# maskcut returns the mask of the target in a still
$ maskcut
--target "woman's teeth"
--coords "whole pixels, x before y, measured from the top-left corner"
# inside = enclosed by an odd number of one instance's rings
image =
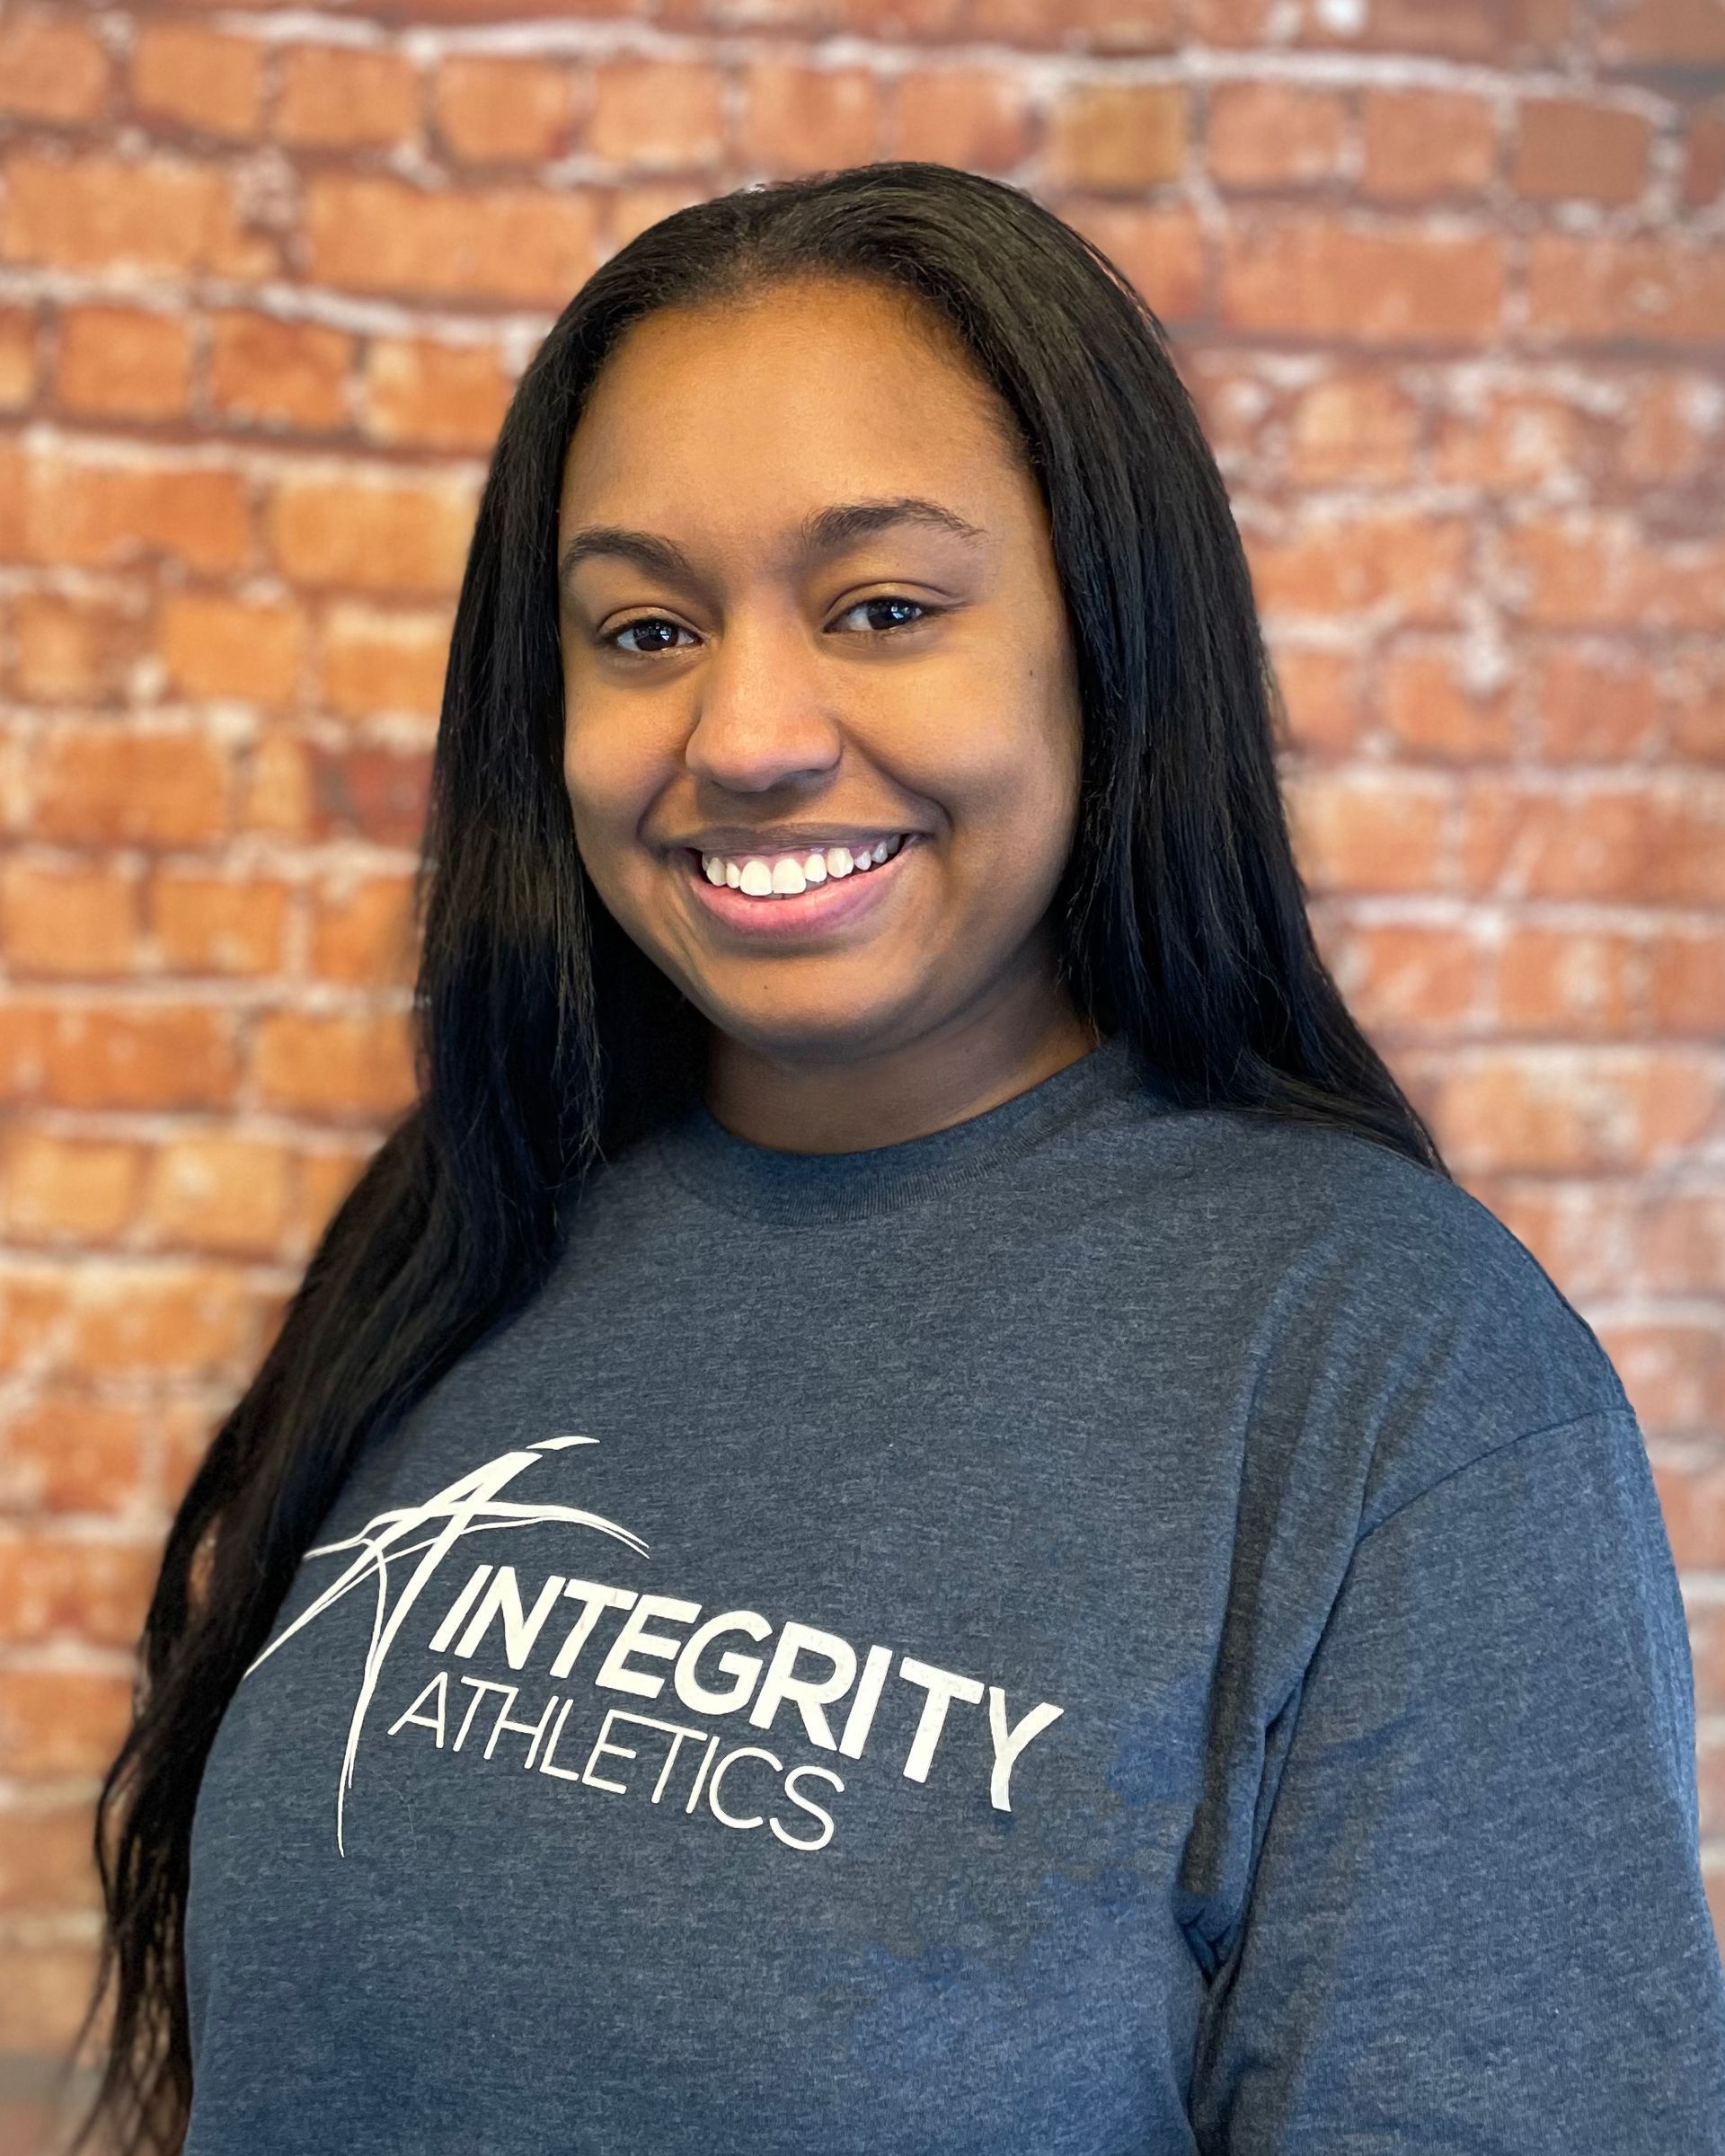
[[[699,856],[703,873],[712,885],[726,884],[753,897],[794,896],[831,878],[843,878],[856,870],[866,870],[892,857],[904,845],[906,834],[884,839],[854,855],[847,846],[838,845],[801,855],[734,858],[705,853]]]

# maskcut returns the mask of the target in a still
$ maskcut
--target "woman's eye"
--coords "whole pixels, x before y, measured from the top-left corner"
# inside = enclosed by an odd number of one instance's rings
[[[853,605],[840,618],[864,609],[903,608],[915,609],[919,617],[929,614],[932,610],[919,602],[891,595],[868,597]],[[896,630],[917,625],[915,622],[900,622],[887,624],[878,632],[890,634]]]
[[[599,643],[632,657],[653,657],[677,647],[664,641],[645,648],[625,646],[620,640],[632,633],[670,632],[674,636],[683,626],[665,617],[641,617],[597,638]],[[913,610],[916,619],[874,624],[872,633],[887,635],[918,625],[919,621],[937,611],[921,602],[889,595],[874,596],[855,603],[839,617],[840,621],[862,610]]]
[[[644,651],[622,645],[619,641],[623,637],[637,632],[669,630],[674,632],[682,626],[663,617],[641,617],[600,637],[597,641],[603,645],[624,651],[628,656],[656,656],[658,651],[671,648],[664,645]]]

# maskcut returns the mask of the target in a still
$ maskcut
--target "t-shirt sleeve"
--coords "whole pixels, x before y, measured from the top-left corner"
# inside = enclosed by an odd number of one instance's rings
[[[1302,1683],[1245,1909],[1202,2005],[1190,2106],[1197,2147],[1209,2156],[1571,2156],[1581,2148],[1712,2156],[1725,2152],[1725,1975],[1700,1873],[1693,1667],[1676,1574],[1640,1428],[1626,1405],[1525,1434],[1440,1478],[1359,1538]]]

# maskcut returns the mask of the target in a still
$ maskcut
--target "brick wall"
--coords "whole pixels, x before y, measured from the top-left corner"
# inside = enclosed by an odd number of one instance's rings
[[[126,1712],[128,1658],[167,1513],[212,1425],[248,1377],[324,1218],[407,1089],[408,893],[450,614],[485,459],[515,376],[573,287],[619,242],[669,208],[751,178],[905,154],[975,166],[1026,183],[1115,254],[1169,324],[1230,483],[1292,715],[1287,779],[1324,947],[1465,1180],[1527,1241],[1603,1334],[1641,1411],[1692,1620],[1709,1885],[1725,1917],[1725,574],[1718,474],[1725,407],[1725,6],[1718,0],[432,0],[415,10],[12,8],[0,27],[0,1064],[6,1103],[0,1304],[0,2146],[33,2146],[28,2096],[83,2004],[94,1928],[87,1805]]]

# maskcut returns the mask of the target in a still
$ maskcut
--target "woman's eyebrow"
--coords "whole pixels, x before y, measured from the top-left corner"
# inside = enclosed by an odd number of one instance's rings
[[[799,526],[795,552],[804,561],[834,553],[878,531],[902,524],[919,524],[940,529],[974,543],[986,539],[987,533],[942,504],[923,497],[898,496],[832,504],[806,517]],[[649,575],[689,586],[699,582],[699,574],[686,554],[674,542],[654,534],[616,526],[597,525],[579,529],[563,546],[559,563],[560,583],[566,587],[577,563],[590,557],[606,556],[627,561]]]

